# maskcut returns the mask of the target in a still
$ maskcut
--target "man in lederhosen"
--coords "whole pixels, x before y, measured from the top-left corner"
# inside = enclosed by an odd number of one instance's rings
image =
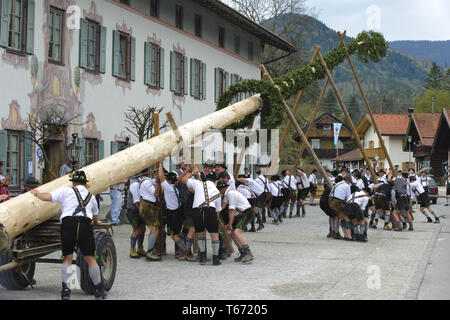
[[[439,218],[435,212],[431,207],[431,202],[427,192],[425,190],[422,185],[420,181],[417,181],[415,177],[411,175],[410,180],[411,196],[412,200],[418,199],[417,200],[419,203],[420,207],[420,211],[427,217],[428,222],[432,222],[431,217],[425,212],[425,208],[426,209],[432,214],[435,219],[434,223],[440,223],[440,219]]]
[[[200,253],[199,264],[206,264],[206,230],[210,234],[212,242],[213,260],[213,265],[220,265],[219,249],[220,247],[218,230],[219,232],[219,227],[217,218],[217,214],[221,212],[221,195],[215,184],[217,178],[215,173],[211,173],[206,176],[206,181],[202,181],[191,179],[192,175],[198,176],[199,172],[197,168],[193,170],[192,174],[188,173],[182,180],[194,194],[193,209],[193,220],[198,239],[198,245]]]
[[[222,208],[228,207],[228,215],[224,218],[225,230],[229,231],[232,239],[238,248],[240,255],[233,260],[236,262],[242,262],[244,263],[252,261],[254,257],[250,249],[248,244],[242,234],[243,227],[249,223],[253,217],[253,213],[250,204],[243,194],[234,189],[229,187],[225,181],[218,181],[217,187],[222,195],[223,195]]]
[[[251,178],[245,178],[242,174],[237,180],[237,181],[246,185],[251,191],[256,196],[254,202],[252,205],[256,219],[258,223],[258,228],[255,230],[259,231],[263,229],[264,225],[262,221],[262,215],[261,217],[262,210],[265,200],[264,187],[262,186],[253,179]]]
[[[309,192],[310,184],[307,176],[303,169],[299,168],[297,170],[296,183],[298,192],[297,193],[297,208],[295,217],[300,217],[300,207],[302,211],[302,217],[304,217],[306,213],[305,206],[304,207],[305,201],[305,200]]]
[[[257,169],[257,175],[258,175],[255,181],[264,188],[264,203],[262,209],[262,222],[266,224],[266,212],[269,208],[270,203],[270,199],[269,180],[261,173],[261,169]]]
[[[284,198],[283,205],[281,211],[283,218],[287,218],[286,217],[289,205],[290,206],[289,211],[289,217],[293,217],[292,216],[296,199],[297,188],[296,183],[296,178],[290,174],[289,170],[283,170],[281,173],[283,177],[282,181],[284,186],[283,185],[282,191]]]
[[[311,206],[315,206],[314,201],[314,197],[315,197],[318,184],[318,180],[316,176],[317,170],[315,169],[313,169],[309,177],[310,191],[310,204]]]
[[[339,182],[333,187],[330,193],[329,201],[329,205],[330,209],[336,213],[335,222],[339,227],[339,220],[344,233],[344,239],[351,240],[351,228],[352,226],[350,220],[347,216],[345,212],[345,204],[347,200],[351,197],[351,190],[350,186],[352,182],[351,176],[345,175],[342,179],[344,180]],[[337,228],[336,233],[339,234],[339,228]],[[336,235],[335,238],[341,238]],[[335,180],[338,181],[338,179]]]
[[[98,206],[95,198],[86,188],[87,179],[84,171],[76,171],[71,174],[72,187],[62,187],[51,193],[40,193],[38,189],[34,189],[30,191],[34,196],[41,200],[56,203],[60,203],[62,212],[60,217],[61,223],[61,240],[62,254],[64,258],[62,265],[62,287],[61,296],[62,300],[69,300],[71,293],[69,285],[72,274],[72,268],[73,254],[75,248],[79,248],[85,259],[88,265],[89,275],[94,285],[95,291],[94,295],[96,299],[106,299],[107,295],[103,283],[101,276],[100,269],[95,258],[95,243],[92,224],[98,224]]]

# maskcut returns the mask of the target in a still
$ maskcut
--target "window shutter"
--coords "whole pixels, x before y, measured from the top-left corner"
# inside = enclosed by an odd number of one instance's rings
[[[170,89],[171,91],[175,91],[176,83],[176,55],[172,50],[170,53]]]
[[[119,72],[120,54],[120,33],[115,30],[113,30],[113,53],[112,68],[112,72],[113,76],[119,76]]]
[[[220,93],[220,70],[217,68],[215,68],[215,102],[218,102]]]
[[[111,141],[110,146],[111,144],[111,155],[112,155],[118,152],[119,150],[119,143],[116,141]]]
[[[9,23],[10,1],[4,0],[6,1],[0,1],[1,4],[0,9],[0,46],[6,47],[8,46],[9,32]]]
[[[98,143],[98,160],[100,160],[104,159],[104,140],[99,140]]]
[[[3,162],[4,166],[4,170],[6,170],[7,164],[7,131],[5,130],[0,130],[0,161]],[[0,172],[1,175],[3,173],[1,172]]]
[[[27,22],[27,27],[26,25],[27,30],[26,37],[27,37],[26,42],[26,51],[29,55],[34,53],[34,42],[35,20],[35,0],[28,0]]]
[[[150,85],[151,73],[151,47],[150,43],[146,42],[144,44],[144,82],[146,85]]]
[[[190,95],[193,96],[194,96],[193,87],[194,68],[194,59],[190,58]]]
[[[160,71],[159,75],[160,77],[159,86],[162,90],[164,87],[164,70],[164,65],[165,61],[164,54],[165,53],[164,48],[160,48],[160,67],[159,65]]]
[[[82,69],[87,67],[87,62],[88,42],[88,24],[86,20],[84,19],[80,19],[80,28],[79,49],[79,65]]]
[[[227,72],[225,72],[225,90],[228,90],[229,86],[230,86],[229,73]]]
[[[78,143],[81,147],[79,157],[79,164],[78,169],[80,169],[84,167],[86,163],[86,159],[85,155],[86,149],[86,140],[83,138],[79,138],[78,141]]]
[[[107,32],[107,28],[103,26],[101,26],[100,43],[100,61],[99,72],[101,73],[105,73],[106,71],[106,44]]]
[[[184,77],[184,84],[183,82],[184,88],[184,95],[187,95],[188,93],[188,85],[187,87],[188,79],[188,74],[189,70],[188,65],[188,59],[185,55],[183,58],[184,64],[183,62],[184,71],[183,69]]]
[[[230,76],[230,84],[231,86],[235,84],[235,76],[236,75],[232,74]],[[237,102],[236,100],[236,96],[234,97],[233,98],[231,102],[233,104]],[[228,90],[228,86],[227,84],[227,88]]]
[[[202,99],[206,99],[206,64],[204,63],[202,63],[202,86],[201,90],[202,94]]]
[[[25,131],[24,134],[23,153],[24,157],[23,168],[23,173],[24,180],[33,175],[33,173],[29,173],[28,170],[28,164],[33,161],[33,144],[31,132]]]
[[[130,37],[130,79],[131,81],[135,81],[135,71],[136,53],[136,40],[134,37]]]

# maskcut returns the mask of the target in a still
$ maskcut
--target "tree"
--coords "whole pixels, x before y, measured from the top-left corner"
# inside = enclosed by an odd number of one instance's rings
[[[321,110],[324,112],[329,112],[333,114],[335,116],[341,119],[343,115],[336,96],[333,90],[329,89],[325,95],[321,105]]]
[[[131,107],[130,106],[125,114],[125,122],[131,127],[126,127],[127,132],[128,131],[137,138],[139,142],[141,142],[150,138],[154,136],[154,112],[156,111],[160,112],[164,109],[151,106],[141,108]],[[169,121],[166,119],[164,123],[160,124],[160,130],[168,127]]]
[[[448,108],[450,105],[450,92],[441,90],[427,90],[418,101],[415,107],[414,112],[419,113],[432,113],[433,96],[434,98],[434,113],[440,113],[443,108]]]
[[[352,96],[350,103],[348,105],[348,111],[352,120],[356,127],[364,114],[361,108],[361,106],[355,96]]]
[[[439,90],[443,89],[444,85],[445,78],[442,72],[440,67],[434,62],[433,62],[429,73],[424,86],[425,89],[435,89]]]

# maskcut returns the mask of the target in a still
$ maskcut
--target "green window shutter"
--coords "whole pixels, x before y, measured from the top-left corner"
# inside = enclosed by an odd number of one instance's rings
[[[84,19],[80,19],[80,28],[79,49],[79,66],[82,68],[87,68],[87,62],[88,42],[88,24],[86,20]]]
[[[193,84],[194,70],[194,59],[190,58],[190,95],[193,96],[194,96]]]
[[[149,85],[150,85],[151,79],[151,47],[150,43],[146,42],[144,44],[144,84]]]
[[[220,70],[217,68],[215,68],[215,102],[218,102],[220,93]]]
[[[35,20],[35,0],[28,0],[27,22],[27,27],[26,25],[27,30],[26,37],[27,37],[26,42],[26,51],[29,55],[34,53],[34,42]]]
[[[159,86],[162,90],[164,87],[164,67],[165,59],[164,52],[165,54],[164,48],[160,48],[160,66],[159,64],[160,71],[159,75],[160,77]]]
[[[99,72],[101,73],[105,73],[106,71],[106,46],[107,32],[107,28],[103,26],[101,26],[100,43],[100,61]]]
[[[0,130],[0,161],[3,162],[4,166],[4,170],[6,170],[7,164],[7,131],[5,130]],[[0,174],[2,173],[1,171]]]
[[[29,173],[28,170],[28,164],[33,161],[33,145],[32,136],[31,132],[25,131],[24,134],[23,152],[24,158],[23,166],[24,180],[33,175],[35,173]]]
[[[202,86],[201,90],[202,94],[202,99],[206,99],[206,64],[204,63],[202,63]]]
[[[78,141],[78,143],[81,147],[79,157],[79,164],[78,168],[80,169],[84,167],[86,163],[86,159],[85,155],[86,149],[86,140],[83,138],[79,138]]]
[[[170,91],[175,91],[176,83],[176,55],[172,50],[170,53]]]
[[[115,30],[113,30],[113,44],[112,49],[113,47],[113,51],[112,58],[113,56],[112,63],[112,75],[117,77],[118,76],[119,76],[120,53],[120,33]]]
[[[229,79],[230,77],[228,72],[225,72],[225,88],[227,91],[230,85],[230,81]]]
[[[135,71],[136,53],[136,39],[133,37],[131,37],[130,40],[130,79],[131,81],[135,81]]]
[[[187,87],[188,79],[188,75],[189,71],[188,64],[188,59],[185,55],[184,58],[183,56],[184,60],[183,66],[184,68],[183,72],[184,74],[184,95],[187,95],[188,93],[188,85]]]
[[[104,159],[104,140],[99,140],[98,143],[98,160],[100,160]]]
[[[112,155],[118,152],[119,150],[119,143],[116,141],[111,141],[110,145],[111,149],[111,155]]]
[[[0,10],[0,46],[5,47],[9,46],[8,45],[9,35],[9,19],[10,5],[10,1],[5,0],[1,0],[0,3],[1,3]]]

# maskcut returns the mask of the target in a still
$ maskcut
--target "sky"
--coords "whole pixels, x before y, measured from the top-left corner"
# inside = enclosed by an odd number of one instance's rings
[[[313,9],[316,14],[318,19],[331,28],[337,31],[342,31],[347,30],[347,36],[354,37],[363,30],[374,30],[382,33],[388,41],[403,40],[450,40],[450,0],[338,0],[305,0],[306,7]]]

